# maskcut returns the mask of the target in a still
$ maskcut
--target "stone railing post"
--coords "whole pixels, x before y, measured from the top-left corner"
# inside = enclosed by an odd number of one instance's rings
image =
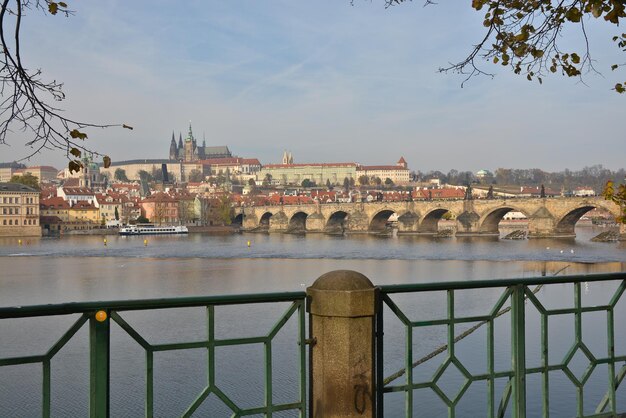
[[[311,325],[310,330],[312,339],[311,358],[311,418],[372,418],[376,416],[374,404],[375,395],[374,350],[375,345],[374,328],[376,305],[376,290],[368,278],[358,272],[346,270],[340,270],[327,273],[318,278],[307,290],[307,309],[311,316]]]

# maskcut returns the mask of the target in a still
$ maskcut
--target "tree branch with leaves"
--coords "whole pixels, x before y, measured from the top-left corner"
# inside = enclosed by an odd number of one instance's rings
[[[616,218],[617,222],[626,224],[626,184],[620,184],[616,189],[613,181],[608,181],[602,194],[605,199],[613,202],[619,206],[621,211],[621,215]]]
[[[546,75],[555,73],[570,77],[581,77],[583,73],[591,71],[596,72],[590,51],[588,34],[586,24],[591,19],[602,19],[618,28],[620,22],[626,15],[624,0],[472,0],[472,7],[477,11],[485,11],[483,23],[485,31],[483,36],[464,59],[439,69],[443,73],[453,72],[466,75],[464,82],[477,75],[494,76],[481,65],[481,61],[488,61],[509,68],[516,74],[524,76],[530,81],[537,81],[541,83]],[[560,45],[564,29],[578,26],[582,42],[577,50],[563,50]],[[620,52],[626,52],[626,33],[618,33],[612,38]],[[626,92],[626,82],[617,82],[613,89],[620,94]],[[406,2],[408,0],[385,0],[386,7]],[[610,70],[615,70],[625,64],[612,64]],[[433,0],[426,0],[427,5],[434,4]]]
[[[25,145],[32,149],[19,161],[26,160],[44,150],[63,150],[69,160],[68,167],[70,171],[79,171],[82,167],[81,157],[86,151],[101,156],[105,167],[110,166],[111,160],[108,156],[87,148],[84,142],[88,136],[85,131],[90,128],[106,128],[116,126],[131,129],[133,128],[124,124],[101,124],[79,121],[64,115],[62,110],[54,104],[65,99],[62,83],[55,80],[49,81],[45,80],[41,69],[31,70],[23,63],[21,53],[22,21],[27,10],[31,10],[52,15],[62,15],[68,17],[75,13],[68,8],[67,3],[48,0],[1,0],[0,17],[0,41],[2,50],[0,54],[0,145],[6,145],[8,136],[17,130],[25,133],[29,138]]]

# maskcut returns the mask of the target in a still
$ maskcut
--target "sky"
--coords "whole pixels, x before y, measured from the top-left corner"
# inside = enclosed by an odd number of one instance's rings
[[[474,78],[461,87],[464,76],[438,73],[437,69],[465,57],[482,36],[482,15],[470,8],[470,2],[444,1],[425,7],[420,0],[388,8],[379,0],[258,1],[244,0],[215,1],[111,0],[92,2],[67,2],[76,13],[68,18],[31,10],[23,21],[22,58],[28,68],[42,68],[45,78],[63,81],[67,99],[59,104],[71,118],[96,123],[126,123],[135,129],[114,128],[89,130],[88,146],[118,161],[141,158],[167,158],[172,132],[186,134],[190,120],[197,140],[210,146],[227,145],[238,157],[257,158],[264,164],[280,162],[284,149],[291,152],[295,162],[356,162],[364,164],[394,164],[403,155],[412,170],[470,170],[507,168],[540,168],[551,172],[599,164],[614,170],[625,166],[626,148],[623,126],[626,97],[610,90],[623,74],[610,73],[610,65],[623,59],[611,41],[614,29],[602,21],[588,22],[593,59],[601,74],[586,74],[583,82],[551,75],[540,85],[487,62],[483,67],[497,76]],[[0,147],[0,162],[16,161],[30,153],[24,144],[29,137],[18,131],[7,138],[8,145]],[[24,162],[28,165],[51,165],[62,169],[68,162],[63,152],[46,151]],[[579,35],[571,30],[560,40],[565,47],[578,45]]]

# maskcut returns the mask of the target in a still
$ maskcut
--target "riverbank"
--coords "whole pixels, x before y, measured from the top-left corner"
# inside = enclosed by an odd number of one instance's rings
[[[239,226],[230,226],[188,226],[189,233],[197,233],[221,235],[235,234],[240,232]],[[99,235],[103,236],[112,235],[119,235],[119,228],[97,228],[99,229],[79,230],[72,230],[63,232],[60,236],[92,235]]]

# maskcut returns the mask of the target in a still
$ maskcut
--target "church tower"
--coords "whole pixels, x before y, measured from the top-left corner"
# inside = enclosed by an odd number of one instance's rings
[[[169,153],[169,160],[174,161],[178,160],[178,149],[176,145],[175,137],[174,132],[172,132],[172,136]]]
[[[183,162],[190,162],[194,161],[195,141],[192,131],[191,122],[190,122],[188,135],[185,140],[184,147],[184,155]]]

